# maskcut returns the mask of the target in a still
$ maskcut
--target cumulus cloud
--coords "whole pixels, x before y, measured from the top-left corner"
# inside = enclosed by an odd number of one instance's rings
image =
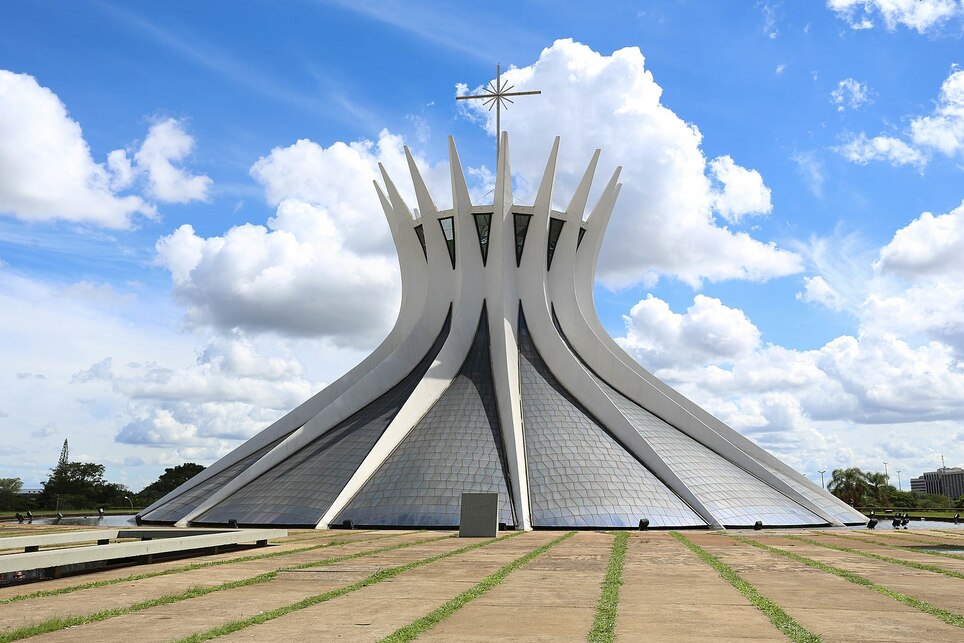
[[[751,352],[760,341],[760,332],[747,318],[742,311],[724,306],[720,300],[702,295],[696,295],[692,306],[683,314],[673,313],[665,301],[650,295],[635,305],[624,319],[627,334],[619,340],[620,344],[640,361],[655,366],[671,365],[686,362],[713,363],[729,362]]]
[[[837,110],[842,112],[848,109],[857,109],[866,104],[872,102],[870,96],[870,90],[866,84],[851,78],[847,78],[840,81],[837,86],[831,93],[831,102],[837,106]]]
[[[729,222],[737,224],[745,215],[760,214],[768,214],[772,211],[771,190],[765,186],[759,171],[746,169],[736,164],[728,154],[710,161],[710,171],[713,177],[722,184],[722,190],[714,196],[714,209]]]
[[[70,117],[66,107],[50,89],[41,86],[33,76],[0,70],[0,213],[7,213],[27,221],[46,221],[58,219],[115,228],[129,228],[134,214],[153,216],[153,208],[137,195],[120,196],[115,192],[126,183],[125,169],[116,157],[108,166],[94,161],[79,124]]]
[[[604,55],[571,40],[559,40],[544,51],[533,65],[504,72],[505,80],[520,90],[541,89],[541,97],[507,113],[503,124],[511,133],[512,162],[526,186],[537,186],[553,136],[563,135],[555,192],[564,207],[596,146],[605,151],[597,183],[604,183],[615,161],[623,165],[623,185],[600,258],[599,276],[609,286],[618,287],[640,282],[652,284],[662,275],[673,275],[694,286],[705,280],[746,279],[760,281],[801,271],[800,257],[769,242],[720,226],[713,213],[719,194],[715,191],[701,147],[702,133],[660,102],[662,90],[644,64],[643,54],[635,46]],[[743,178],[753,178],[753,208],[770,211],[758,173],[738,167]],[[482,118],[489,131],[494,133],[494,117],[478,105],[462,106],[475,118]],[[734,200],[730,214],[744,211]]]
[[[937,275],[964,276],[964,201],[960,206],[946,214],[936,216],[932,213],[926,212],[906,226],[896,232],[892,240],[880,250],[880,256],[874,267],[879,271],[896,273],[909,278]]]
[[[829,284],[822,276],[818,275],[813,277],[804,277],[804,290],[800,292],[796,293],[796,298],[801,301],[819,304],[831,310],[842,310],[844,302],[843,299]]]
[[[920,167],[926,166],[935,151],[951,158],[964,151],[964,71],[955,66],[942,84],[936,106],[932,115],[914,117],[910,123],[910,128],[904,140],[889,136],[877,136],[869,139],[863,132],[836,149],[848,160],[860,164],[878,160],[887,161],[894,165],[914,165]]]
[[[120,443],[156,446],[191,446],[224,447],[224,441],[249,438],[282,414],[308,398],[315,388],[304,377],[304,368],[298,360],[288,357],[260,355],[249,341],[242,337],[214,338],[199,354],[195,365],[179,368],[166,367],[155,362],[130,363],[117,370],[111,358],[107,358],[76,374],[72,381],[77,384],[103,383],[127,400],[126,414],[130,419],[118,431],[116,439]]]
[[[937,106],[933,115],[914,119],[911,124],[911,138],[917,145],[934,149],[948,156],[952,156],[964,150],[964,71],[955,67],[947,79],[942,83]]]
[[[174,163],[184,160],[194,149],[194,138],[188,135],[179,121],[170,117],[152,124],[146,138],[135,155],[136,167],[138,171],[146,174],[151,195],[158,200],[166,202],[183,203],[198,200],[207,200],[212,180],[206,176],[194,176],[181,167],[177,167]],[[118,163],[124,177],[130,170],[129,160],[126,164]]]
[[[848,23],[852,29],[858,30],[874,28],[874,19],[880,18],[888,30],[893,31],[900,25],[923,34],[937,29],[952,18],[964,16],[964,6],[957,0],[827,0],[827,6]]]
[[[306,139],[285,148],[277,148],[253,165],[251,174],[264,185],[268,201],[278,207],[266,225],[245,224],[233,227],[221,236],[201,237],[187,224],[157,242],[157,262],[171,272],[174,296],[188,306],[188,319],[194,326],[209,325],[224,330],[272,331],[293,336],[325,337],[337,343],[367,345],[388,331],[398,307],[400,290],[397,263],[388,227],[370,182],[377,176],[377,162],[384,162],[403,188],[406,171],[401,139],[384,131],[377,142],[336,143],[326,149]],[[430,176],[442,176],[437,167],[425,164]]]
[[[896,233],[879,251],[859,304],[847,305],[857,317],[856,333],[839,336],[812,350],[798,350],[761,342],[759,332],[742,311],[708,298],[697,299],[685,313],[675,313],[665,301],[650,296],[636,305],[625,319],[625,334],[616,340],[637,360],[722,419],[800,466],[833,463],[839,454],[843,462],[860,462],[865,450],[841,451],[843,443],[872,444],[884,434],[891,435],[892,446],[912,435],[947,441],[947,427],[964,422],[964,288],[960,279],[964,271],[964,204],[944,215],[923,214]],[[798,299],[838,309],[845,305],[844,297],[821,275],[806,278]],[[927,449],[913,457],[921,468],[934,449]],[[808,462],[795,460],[803,448],[808,452]],[[687,334],[686,327],[711,330]],[[890,427],[900,427],[902,434],[888,433]],[[720,338],[710,342],[698,341],[700,337]],[[964,450],[955,447],[958,457],[964,457]],[[712,316],[712,325],[702,318]]]

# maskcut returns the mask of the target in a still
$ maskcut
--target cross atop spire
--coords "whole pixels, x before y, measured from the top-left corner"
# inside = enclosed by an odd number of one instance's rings
[[[473,95],[457,96],[455,100],[480,99],[489,110],[494,106],[496,110],[496,127],[497,160],[501,141],[501,108],[508,108],[508,104],[515,103],[510,97],[541,94],[540,90],[530,91],[511,92],[514,86],[506,86],[501,79],[501,64],[497,64],[497,76],[494,86],[491,80],[480,95]]]

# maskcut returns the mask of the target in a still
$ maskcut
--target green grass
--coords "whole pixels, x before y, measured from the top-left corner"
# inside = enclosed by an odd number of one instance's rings
[[[763,612],[774,626],[792,641],[796,643],[818,643],[823,640],[820,636],[808,630],[789,615],[778,605],[760,593],[756,587],[741,578],[734,570],[719,559],[706,551],[680,533],[675,531],[669,533],[675,538],[691,550],[696,556],[709,565],[725,580],[733,586],[756,607]]]
[[[855,584],[862,586],[884,595],[921,611],[932,615],[947,623],[960,627],[964,627],[964,615],[946,610],[916,598],[901,593],[875,583],[864,577],[850,571],[821,562],[741,536],[731,536],[735,540],[753,546],[819,570],[835,575]]]
[[[391,534],[363,539],[354,539],[337,541],[333,540],[318,545],[289,550],[250,555],[227,559],[195,563],[185,566],[131,575],[124,577],[95,581],[49,590],[40,590],[32,593],[0,598],[0,605],[34,599],[48,597],[117,584],[192,571],[211,567],[273,558],[301,553],[348,544],[366,542],[387,538],[421,533],[425,530]]]
[[[274,579],[281,571],[303,569],[327,565],[454,537],[452,534],[438,537],[396,544],[376,549],[284,567],[248,578],[212,586],[194,587],[180,593],[167,595],[119,608],[104,610],[90,614],[56,618],[19,628],[6,633],[0,633],[0,643],[19,640],[75,626],[102,621],[118,616],[194,598],[213,593],[267,582]]]
[[[329,538],[336,538],[354,534],[353,535],[370,533],[377,530],[328,530],[322,535],[313,535],[298,537],[287,537],[280,539],[271,541],[272,543],[281,544],[285,544],[297,542],[325,540]]]
[[[786,535],[785,539],[801,542],[820,547],[842,552],[854,554],[877,560],[900,565],[911,568],[940,574],[956,578],[964,579],[964,573],[939,567],[933,565],[886,556],[858,549],[823,542],[800,536]]]
[[[889,542],[865,536],[860,536],[855,538],[834,534],[835,537],[856,542],[865,542],[902,551],[917,553],[960,560],[964,560],[964,555],[943,552],[931,551],[923,549],[918,546],[899,545],[893,544],[893,541]],[[914,538],[915,539],[908,539],[938,547],[947,545],[939,541],[928,541]]]
[[[361,580],[341,588],[308,597],[298,602],[243,619],[236,620],[194,635],[180,639],[180,643],[194,643],[220,637],[256,625],[270,621],[295,611],[301,610],[395,577],[407,571],[486,546],[495,542],[516,536],[525,532],[519,531],[503,536],[487,540],[402,565],[382,569]]]
[[[629,536],[629,532],[621,531],[616,533],[607,567],[606,575],[602,583],[601,594],[597,604],[593,625],[588,636],[588,641],[595,643],[612,642],[615,638],[615,628],[619,596]]]
[[[382,643],[401,643],[415,640],[420,635],[451,616],[457,611],[473,600],[483,595],[493,588],[502,583],[509,574],[536,558],[540,556],[553,547],[576,534],[573,530],[541,546],[504,566],[469,589],[455,597],[427,615],[398,630],[391,635],[382,640]]]

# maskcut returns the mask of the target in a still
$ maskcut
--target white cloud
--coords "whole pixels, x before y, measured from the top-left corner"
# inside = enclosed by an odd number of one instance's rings
[[[964,253],[960,246],[964,237],[964,205],[938,217],[926,212],[902,229],[879,252],[868,279],[857,278],[863,290],[860,304],[852,304],[822,275],[807,278],[798,299],[853,311],[859,324],[854,335],[842,335],[813,350],[797,350],[759,342],[759,331],[743,313],[716,300],[697,301],[685,314],[674,313],[665,302],[651,296],[637,304],[626,318],[625,336],[617,340],[644,365],[715,414],[802,469],[833,468],[835,462],[877,467],[881,450],[906,451],[901,445],[909,440],[924,444],[941,444],[957,458],[964,459],[964,445],[950,440],[951,429],[964,421]],[[693,311],[700,309],[713,317],[728,350],[708,350],[679,330],[689,324],[698,327]],[[933,462],[934,447],[901,456],[905,468],[921,469]],[[885,436],[889,447],[878,444]],[[847,452],[842,445],[857,445]]]
[[[842,112],[848,109],[857,109],[866,104],[872,102],[870,95],[870,90],[866,84],[851,78],[847,78],[840,81],[837,86],[831,93],[831,102],[837,106],[837,110]]]
[[[400,300],[397,263],[388,227],[370,181],[378,176],[377,162],[383,162],[405,192],[407,172],[400,138],[384,131],[377,142],[336,143],[326,149],[306,139],[274,151],[254,164],[250,173],[265,186],[267,199],[278,207],[266,226],[249,224],[233,227],[222,236],[203,238],[185,224],[157,243],[158,262],[171,272],[175,297],[188,306],[188,320],[194,325],[211,325],[218,328],[278,332],[286,335],[324,337],[336,342],[366,345],[389,330]],[[423,164],[435,185],[445,168]]]
[[[964,150],[964,71],[955,67],[942,85],[934,115],[914,119],[911,124],[911,136],[914,143],[920,146],[934,149],[948,156],[952,156]]]
[[[109,357],[74,375],[74,383],[103,383],[127,400],[125,415],[131,418],[117,432],[117,442],[158,446],[202,446],[224,448],[226,440],[247,439],[311,395],[315,387],[304,378],[304,368],[298,360],[288,357],[260,355],[249,341],[241,337],[227,338],[214,338],[198,356],[196,364],[180,368],[165,367],[155,362],[129,363],[117,373]]]
[[[759,171],[747,169],[737,165],[729,155],[714,158],[710,163],[710,170],[714,178],[723,185],[723,190],[715,195],[714,207],[718,213],[731,223],[738,223],[743,216],[754,214],[768,214],[772,211],[771,190],[765,186]]]
[[[194,147],[194,139],[185,132],[181,123],[172,117],[153,123],[146,138],[135,155],[137,170],[147,174],[150,195],[161,201],[176,203],[186,203],[191,201],[208,199],[208,191],[212,183],[208,176],[193,176],[182,168],[175,166],[173,162],[182,161],[191,153]]]
[[[964,6],[957,0],[827,0],[827,6],[843,19],[847,21],[852,29],[869,29],[874,26],[873,19],[879,15],[888,30],[893,31],[900,25],[922,34],[937,29],[952,18],[964,15]]]
[[[804,277],[804,290],[796,294],[796,299],[809,303],[817,303],[831,310],[841,310],[844,304],[843,299],[828,283],[822,276],[818,275],[813,277]]]
[[[605,56],[571,40],[559,40],[543,51],[535,64],[503,73],[504,78],[519,90],[540,89],[543,95],[519,104],[505,115],[502,125],[510,131],[513,168],[520,173],[524,186],[537,186],[553,137],[562,134],[562,150],[557,168],[556,195],[563,208],[596,146],[605,150],[596,183],[596,194],[616,161],[623,166],[622,188],[600,258],[600,277],[608,286],[618,287],[640,282],[652,284],[662,275],[673,275],[694,286],[708,280],[747,279],[760,281],[801,271],[802,265],[798,255],[740,232],[733,232],[717,224],[712,212],[717,195],[707,174],[707,162],[700,147],[702,137],[696,125],[688,124],[659,101],[663,90],[645,68],[643,54],[633,46]],[[480,106],[468,106],[469,113],[484,118],[489,131],[494,132],[494,117]]]
[[[946,214],[935,216],[929,212],[922,213],[920,217],[896,232],[892,240],[880,250],[879,260],[875,263],[875,268],[883,272],[892,272],[908,278],[923,277],[934,275],[953,275],[964,276],[964,201],[960,206]]]
[[[927,163],[927,157],[918,150],[897,138],[885,136],[868,137],[862,133],[857,136],[853,137],[846,143],[836,149],[847,159],[852,162],[863,165],[871,161],[886,161],[896,166],[909,165],[921,167]]]
[[[911,120],[908,136],[909,142],[889,136],[877,136],[869,139],[863,132],[836,149],[848,160],[861,164],[874,160],[883,160],[895,165],[914,165],[921,168],[928,163],[934,151],[953,157],[964,151],[964,71],[955,66],[942,84],[933,115],[916,117]]]
[[[718,299],[696,295],[692,306],[683,314],[673,313],[664,301],[650,295],[632,308],[629,315],[624,317],[627,335],[619,340],[623,347],[642,362],[657,366],[690,362],[711,363],[728,362],[750,353],[759,343],[761,333],[740,310],[727,307]]]
[[[114,228],[128,228],[135,213],[153,217],[153,208],[138,196],[120,196],[114,191],[125,183],[124,169],[116,160],[107,167],[94,161],[78,123],[70,118],[65,106],[51,90],[39,85],[33,76],[0,70],[0,213],[7,213],[27,221],[45,221],[59,219]]]
[[[781,76],[784,72],[786,69],[787,65],[783,63],[776,65],[775,71],[775,75],[777,76]]]

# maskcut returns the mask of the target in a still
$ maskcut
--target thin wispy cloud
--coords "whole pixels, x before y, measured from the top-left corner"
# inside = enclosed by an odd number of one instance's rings
[[[374,2],[362,0],[319,0],[321,4],[338,7],[394,27],[409,33],[417,38],[465,55],[476,60],[491,63],[493,59],[493,51],[511,52],[546,42],[547,37],[513,25],[511,21],[493,12],[475,13],[469,17],[464,10],[458,15],[446,5],[421,6],[417,3],[392,1]]]

